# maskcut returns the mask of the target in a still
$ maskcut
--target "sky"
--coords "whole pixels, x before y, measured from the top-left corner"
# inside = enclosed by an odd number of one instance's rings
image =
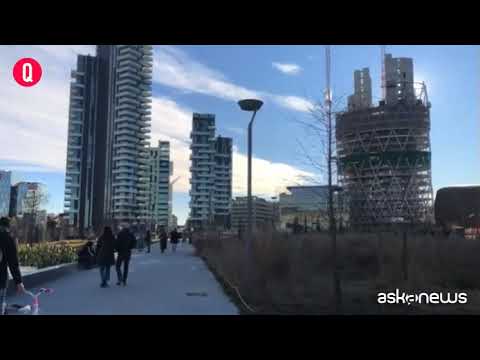
[[[312,177],[318,183],[325,181],[324,175],[307,161],[304,151],[315,148],[315,140],[301,122],[311,119],[307,109],[322,98],[326,83],[324,47],[320,46],[154,46],[152,120],[152,146],[160,140],[170,140],[175,177],[180,177],[174,186],[173,211],[182,225],[188,216],[189,188],[189,140],[192,112],[216,114],[217,135],[232,137],[234,146],[233,165],[233,196],[246,195],[247,147],[246,131],[250,114],[241,111],[236,103],[241,98],[258,97],[265,103],[255,119],[253,141],[253,194],[268,198],[276,196],[289,185],[305,184]],[[8,46],[2,45],[0,51],[0,169],[13,171],[12,181],[40,181],[47,186],[50,200],[47,207],[50,212],[63,212],[63,201],[66,155],[70,72],[75,66],[77,54],[95,54],[95,47],[91,45],[56,45]],[[388,45],[386,51],[396,57],[412,57],[414,61],[415,81],[425,81],[431,108],[432,177],[434,192],[443,186],[480,183],[480,117],[478,101],[480,97],[480,46],[398,46]],[[344,106],[346,97],[353,92],[353,70],[370,67],[374,102],[379,101],[381,67],[380,46],[348,45],[332,45],[332,91],[340,107]],[[42,80],[35,87],[25,88],[14,83],[11,70],[16,61],[24,57],[33,57],[43,66]]]

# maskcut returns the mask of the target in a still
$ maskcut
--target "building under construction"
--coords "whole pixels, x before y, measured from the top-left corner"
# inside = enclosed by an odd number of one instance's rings
[[[430,133],[430,108],[425,83],[415,83],[412,58],[393,58],[389,53],[383,57],[382,82],[383,98],[377,106],[373,106],[371,80],[368,67],[354,72],[354,94],[348,97],[348,110],[336,115],[336,138],[339,181],[349,199],[350,207],[350,222],[352,227],[360,228],[397,223],[419,224],[432,221],[432,201]]]

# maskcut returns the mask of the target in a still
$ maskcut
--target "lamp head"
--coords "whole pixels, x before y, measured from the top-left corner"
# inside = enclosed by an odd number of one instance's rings
[[[240,107],[243,111],[251,111],[249,112],[257,111],[262,107],[263,103],[261,100],[255,99],[245,99],[238,102],[238,103]]]

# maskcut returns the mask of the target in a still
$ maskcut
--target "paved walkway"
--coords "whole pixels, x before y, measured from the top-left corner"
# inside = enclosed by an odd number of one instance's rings
[[[41,286],[54,288],[55,294],[48,296],[43,294],[40,300],[41,313],[47,315],[166,315],[238,315],[238,310],[225,294],[212,274],[200,258],[193,256],[193,248],[187,244],[179,244],[176,253],[172,253],[170,249],[161,255],[158,243],[153,245],[151,254],[142,253],[134,254],[131,261],[127,288],[116,286],[116,274],[114,266],[111,270],[110,288],[100,288],[100,278],[98,269],[80,271],[63,277]],[[7,299],[9,303],[26,303],[29,299],[24,295]]]

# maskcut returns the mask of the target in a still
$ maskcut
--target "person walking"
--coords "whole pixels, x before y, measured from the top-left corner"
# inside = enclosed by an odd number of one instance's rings
[[[126,280],[127,282],[129,264],[131,256],[131,251],[135,246],[136,241],[135,237],[132,233],[128,228],[123,228],[119,233],[117,238],[117,242],[116,249],[118,254],[116,264],[116,269],[118,281],[117,284],[119,286],[121,285],[126,286]],[[123,274],[121,269],[123,263]]]
[[[17,247],[15,241],[9,232],[10,222],[8,218],[4,217],[0,219],[0,293],[1,311],[0,315],[6,315],[6,298],[8,286],[8,268],[17,287],[17,292],[21,293],[25,291],[22,279],[18,258]]]
[[[150,253],[151,251],[151,234],[150,230],[147,230],[145,235],[145,239],[144,240],[147,247],[147,253]]]
[[[163,225],[160,231],[159,238],[160,236],[160,245],[161,253],[164,253],[165,249],[166,251],[167,245],[168,236]]]
[[[192,244],[193,242],[193,229],[191,230],[189,230],[188,234],[189,244]]]
[[[171,233],[170,236],[170,241],[172,245],[172,251],[175,252],[176,252],[176,248],[179,241],[179,233],[178,233],[176,228],[174,228]]]
[[[110,279],[110,272],[111,266],[115,264],[115,258],[114,254],[115,248],[115,238],[112,231],[111,227],[106,226],[102,235],[98,239],[96,252],[97,256],[97,263],[99,266],[101,278],[101,283],[100,287],[104,288],[109,287],[108,283]]]

